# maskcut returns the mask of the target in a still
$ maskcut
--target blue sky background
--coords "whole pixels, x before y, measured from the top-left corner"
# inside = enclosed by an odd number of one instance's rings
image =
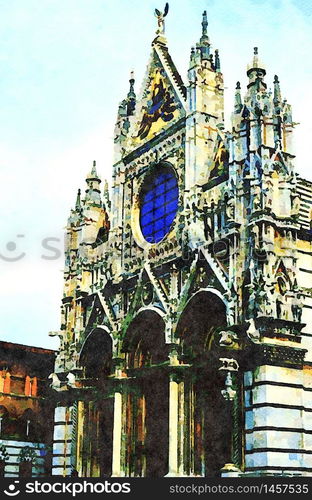
[[[99,174],[110,179],[113,130],[118,103],[128,91],[129,71],[135,70],[137,94],[145,70],[156,25],[153,8],[164,9],[164,0],[0,0],[0,161],[1,183],[0,210],[1,218],[0,259],[0,339],[55,348],[58,341],[48,337],[48,331],[59,329],[59,313],[62,294],[62,257],[50,260],[43,259],[42,255],[51,257],[55,253],[42,249],[42,240],[48,237],[59,238],[53,245],[62,251],[63,228],[79,187],[84,188],[84,179],[93,159],[97,160]],[[209,24],[208,31],[213,48],[219,48],[226,89],[226,110],[228,118],[232,109],[233,90],[238,79],[246,86],[246,66],[251,60],[254,46],[258,46],[260,55],[267,68],[267,82],[270,87],[275,73],[279,75],[283,94],[293,106],[294,120],[300,123],[296,131],[297,169],[302,175],[312,179],[310,153],[312,113],[311,105],[312,37],[311,21],[312,7],[310,0],[171,0],[166,25],[169,50],[185,82],[191,46],[197,42],[200,35],[202,10],[207,9]],[[15,258],[23,252],[25,256],[17,261],[8,263],[7,258]]]

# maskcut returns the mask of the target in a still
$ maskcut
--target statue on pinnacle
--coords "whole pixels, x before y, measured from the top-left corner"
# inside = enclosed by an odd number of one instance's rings
[[[164,19],[168,13],[169,9],[169,5],[167,2],[164,9],[164,12],[160,12],[156,7],[155,10],[155,16],[157,17],[158,27],[156,34],[164,34],[165,32],[165,24]]]

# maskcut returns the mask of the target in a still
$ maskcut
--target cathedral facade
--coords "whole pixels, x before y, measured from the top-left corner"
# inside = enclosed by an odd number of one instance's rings
[[[224,82],[218,50],[211,50],[206,11],[202,19],[201,36],[191,52],[187,79],[184,83],[168,51],[164,27],[165,12],[156,11],[158,26],[140,95],[136,96],[133,76],[128,93],[119,106],[114,136],[115,152],[110,193],[106,183],[103,192],[95,162],[86,178],[85,196],[79,193],[67,224],[61,330],[53,333],[61,338],[52,379],[56,395],[53,459],[53,475],[92,477],[107,476],[124,477],[286,475],[312,475],[312,274],[311,239],[312,183],[300,178],[294,169],[292,109],[282,95],[278,76],[274,76],[273,93],[266,87],[266,71],[256,48],[247,70],[248,84],[245,92],[237,82],[230,131],[224,125]]]

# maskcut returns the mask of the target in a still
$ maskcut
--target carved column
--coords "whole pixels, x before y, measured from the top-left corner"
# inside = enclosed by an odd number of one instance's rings
[[[185,475],[184,458],[184,445],[185,423],[185,410],[184,406],[185,402],[184,387],[184,383],[183,376],[175,369],[169,376],[169,467],[168,476],[181,476]],[[170,356],[170,364],[177,367],[180,366],[177,355],[174,351]]]
[[[122,438],[123,420],[123,409],[122,400],[123,396],[120,390],[115,392],[114,397],[114,415],[113,438],[113,446],[112,469],[112,476],[118,477],[123,476],[122,470],[121,459]]]
[[[232,358],[219,358],[223,365],[218,369],[226,374],[225,381],[225,387],[221,392],[221,393],[225,400],[225,402],[228,406],[227,410],[228,410],[230,417],[230,430],[228,438],[229,440],[229,454],[228,461],[221,470],[222,476],[236,476],[240,471],[240,438],[239,431],[240,433],[239,424],[239,392],[237,384],[237,374],[239,367],[238,362]]]
[[[77,404],[77,443],[76,445],[77,453],[76,468],[80,477],[82,477],[83,467],[83,447],[84,421],[84,414],[85,410],[84,407],[84,403],[81,399]]]
[[[169,388],[169,471],[168,476],[180,476],[184,475],[184,453],[183,455],[184,447],[184,382],[178,378],[175,374],[170,375]]]

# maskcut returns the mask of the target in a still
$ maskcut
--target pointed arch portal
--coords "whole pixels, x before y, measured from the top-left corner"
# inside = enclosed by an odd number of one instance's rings
[[[81,467],[81,475],[84,477],[100,477],[111,476],[112,470],[113,436],[113,399],[107,396],[107,387],[109,383],[109,377],[112,372],[112,339],[106,327],[96,327],[89,335],[86,339],[82,347],[80,355],[80,365],[84,368],[85,382],[88,387],[92,385],[95,389],[93,397],[86,401],[79,402],[79,420],[82,431],[82,440],[79,444],[78,454]]]
[[[229,459],[231,443],[231,421],[230,408],[223,399],[221,392],[224,387],[224,378],[220,376],[219,367],[220,350],[218,340],[218,332],[226,326],[226,308],[224,303],[218,295],[210,291],[199,291],[188,302],[178,322],[177,331],[184,359],[191,367],[188,375],[184,380],[184,402],[185,412],[184,416],[191,432],[185,432],[185,440],[184,473],[208,477],[219,476],[221,470]]]
[[[162,369],[162,365],[168,360],[168,347],[165,343],[165,323],[161,316],[154,310],[146,310],[139,313],[129,326],[124,343],[124,349],[127,353],[127,364],[129,375],[133,377],[127,393],[127,420],[126,437],[127,441],[126,454],[126,472],[131,476],[161,477],[166,475],[168,470],[169,395],[168,374]]]

